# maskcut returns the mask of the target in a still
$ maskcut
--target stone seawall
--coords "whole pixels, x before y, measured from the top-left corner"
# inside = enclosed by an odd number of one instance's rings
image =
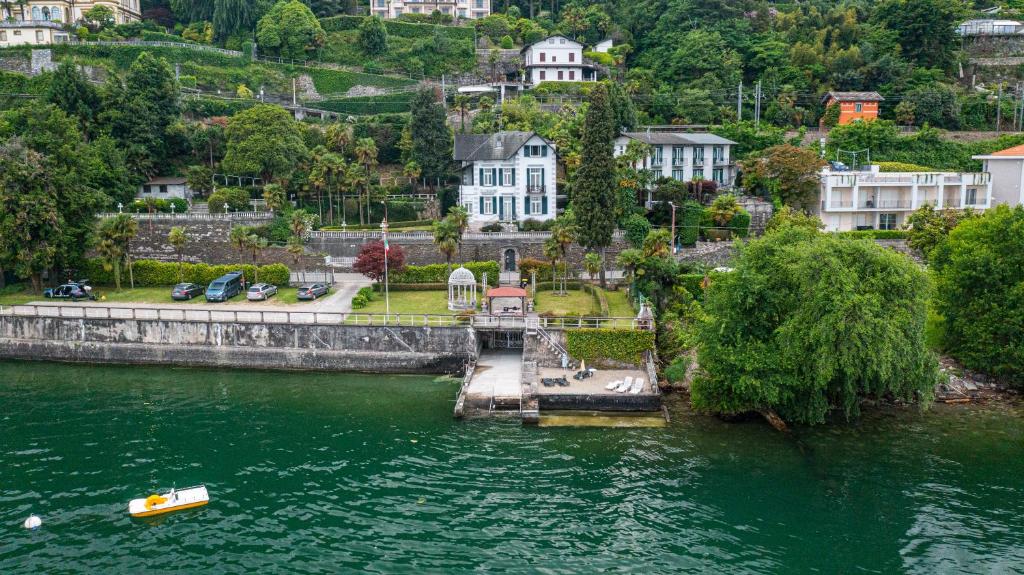
[[[475,330],[468,327],[397,327],[125,319],[67,318],[0,315],[0,358],[98,363],[140,364],[294,370],[350,371],[384,373],[460,373],[466,363],[476,357],[477,341]]]

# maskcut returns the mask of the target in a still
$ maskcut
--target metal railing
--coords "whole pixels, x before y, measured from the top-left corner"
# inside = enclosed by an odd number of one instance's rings
[[[216,214],[212,213],[139,213],[123,212],[136,219],[143,220],[255,220],[272,219],[275,215],[271,212],[233,212]],[[120,215],[117,213],[111,213],[98,213],[97,218],[105,218]]]
[[[225,49],[207,45],[181,42],[159,41],[133,40],[109,41],[85,41],[72,38],[64,43],[75,44],[113,46],[120,46],[124,45],[182,48],[200,51],[204,51],[213,52],[232,57],[242,57],[244,52]]]
[[[498,240],[507,239],[544,240],[552,236],[550,231],[540,231],[520,232],[468,232],[463,235],[463,240]],[[343,238],[348,239],[372,239],[379,238],[381,233],[379,230],[366,230],[344,231],[335,230],[329,231],[309,231],[309,239]],[[413,232],[389,232],[389,239],[393,241],[408,240],[425,240],[434,241],[432,232],[423,231]],[[625,233],[620,230],[613,233],[613,238],[621,239]]]
[[[470,327],[496,330],[545,329],[549,330],[615,328],[620,329],[645,329],[649,327],[635,318],[623,317],[537,317],[470,315],[398,314],[344,313],[340,312],[264,310],[226,310],[175,308],[129,307],[87,304],[74,306],[55,304],[25,304],[0,307],[0,316],[77,319],[120,319],[165,321],[285,324],[418,327]]]

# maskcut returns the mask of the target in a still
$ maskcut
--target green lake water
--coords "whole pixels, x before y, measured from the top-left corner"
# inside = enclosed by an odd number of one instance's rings
[[[509,421],[455,421],[450,417],[458,384],[426,377],[302,374],[0,362],[0,573],[565,573],[1019,573],[1024,571],[1024,415],[1019,407],[937,407],[929,412],[884,411],[853,422],[781,434],[758,422],[727,424],[673,405],[673,423],[658,429],[536,428]],[[158,489],[206,483],[212,496],[210,506],[148,520],[129,519],[126,502]],[[43,516],[43,528],[29,532],[20,525],[31,512]]]

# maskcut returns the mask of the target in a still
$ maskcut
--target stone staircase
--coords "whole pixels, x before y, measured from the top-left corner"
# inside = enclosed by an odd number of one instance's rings
[[[208,203],[204,202],[195,202],[190,206],[189,212],[193,214],[209,214]]]

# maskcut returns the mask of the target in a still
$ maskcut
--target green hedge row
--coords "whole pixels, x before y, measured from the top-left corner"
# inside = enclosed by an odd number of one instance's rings
[[[81,56],[108,59],[119,69],[128,69],[141,53],[147,52],[157,57],[166,59],[169,63],[184,62],[214,66],[241,66],[247,64],[243,57],[233,56],[214,51],[179,47],[124,45],[66,44],[51,46],[56,59],[60,60],[68,56]]]
[[[699,236],[699,228],[704,209],[698,202],[688,201],[683,204],[678,223],[679,228],[678,235],[680,244],[684,246],[691,246],[695,245]]]
[[[907,239],[909,236],[909,231],[905,230],[850,230],[852,231],[834,232],[839,237],[859,238],[872,239]]]
[[[411,111],[412,92],[377,96],[361,96],[346,98],[322,100],[312,105],[318,108],[335,112],[357,115],[367,115],[405,113]]]
[[[309,69],[308,72],[312,79],[317,90],[321,95],[328,96],[332,94],[343,94],[349,91],[353,86],[371,86],[385,88],[397,88],[415,84],[414,80],[380,75],[338,70],[320,69]]]
[[[154,211],[161,213],[172,213],[171,205],[175,206],[173,211],[178,214],[183,214],[187,212],[189,206],[187,200],[180,198],[170,198],[166,199],[158,198],[154,202]],[[125,211],[137,213],[148,213],[149,209],[145,200],[141,199],[135,199],[130,205],[125,207]]]
[[[178,264],[174,262],[161,262],[153,260],[140,260],[133,262],[134,285],[144,287],[153,287],[170,286],[178,283]],[[182,263],[182,281],[205,285],[228,272],[242,270],[248,283],[255,280],[255,266],[234,264],[226,265],[218,265]],[[260,282],[265,282],[284,287],[288,285],[290,276],[289,270],[285,265],[277,263],[259,267],[258,278]],[[104,270],[102,258],[93,258],[86,261],[82,271],[96,285],[114,285],[113,271]],[[122,284],[126,284],[128,277],[127,270],[122,270]]]
[[[447,283],[422,283],[418,284],[402,283],[391,283],[389,278],[388,287],[389,291],[436,291],[447,290]],[[383,293],[384,289],[383,283],[374,283],[372,289],[378,293]]]
[[[610,317],[610,308],[604,290],[597,287],[589,283],[583,283],[583,290],[589,293],[597,300],[600,310],[601,317]]]
[[[365,308],[368,303],[374,299],[374,289],[368,286],[359,289],[353,298],[351,303],[353,309],[360,309]]]
[[[385,19],[384,23],[387,34],[405,38],[432,38],[437,31],[454,39],[475,39],[475,33],[474,28],[403,22]],[[356,30],[363,21],[365,17],[348,15],[339,15],[320,19],[321,26],[325,32],[336,32],[352,30]]]
[[[566,331],[567,343],[566,349],[573,358],[588,361],[605,359],[634,364],[638,366],[642,364],[643,353],[654,349],[655,341],[655,335],[653,331],[646,331],[626,329],[572,329]]]
[[[448,268],[446,264],[431,264],[422,266],[406,266],[402,272],[390,275],[389,280],[397,284],[404,283],[410,284],[439,283],[447,285],[448,273]],[[488,276],[488,282],[495,286],[499,280],[499,267],[497,261],[483,261],[481,262],[468,262],[461,264],[453,264],[452,269],[456,269],[460,265],[471,271],[478,282],[482,281],[482,275],[486,272]]]

